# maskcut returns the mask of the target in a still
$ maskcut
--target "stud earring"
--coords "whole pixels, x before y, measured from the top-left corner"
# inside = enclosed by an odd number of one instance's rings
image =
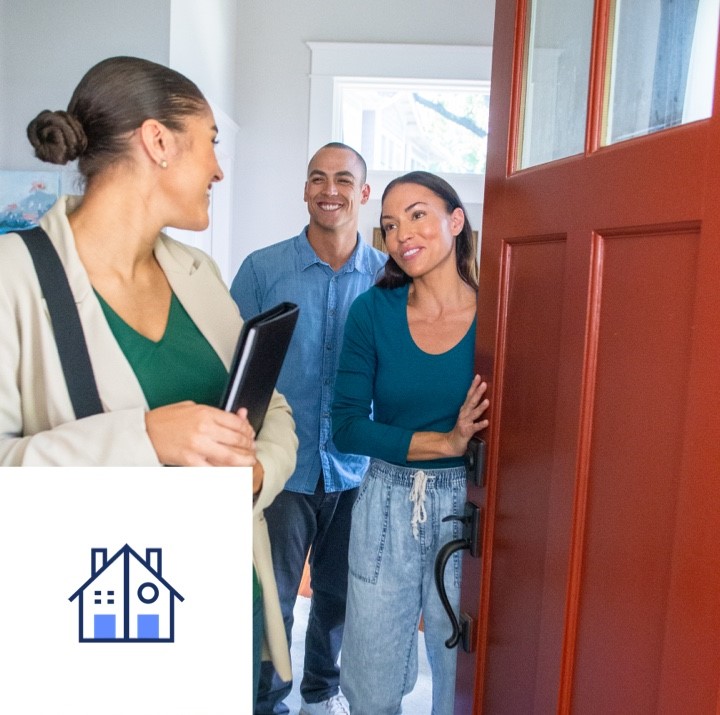
[[[169,166],[168,165],[167,161],[163,159],[159,162],[159,166],[163,169],[165,169]]]

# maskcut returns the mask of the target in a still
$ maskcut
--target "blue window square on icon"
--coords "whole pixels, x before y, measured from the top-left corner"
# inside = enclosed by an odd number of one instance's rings
[[[138,638],[147,639],[159,639],[159,616],[156,614],[142,614],[137,616]]]
[[[115,615],[99,614],[94,614],[94,639],[112,639],[116,638],[116,619]]]

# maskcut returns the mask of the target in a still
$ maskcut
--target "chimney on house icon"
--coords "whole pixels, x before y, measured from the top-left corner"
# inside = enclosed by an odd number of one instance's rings
[[[146,548],[146,558],[145,560],[148,567],[155,571],[158,576],[162,575],[161,571],[162,557],[162,550],[158,548]]]
[[[92,570],[91,572],[93,576],[99,572],[107,563],[107,549],[103,548],[93,548],[91,551],[91,562]]]

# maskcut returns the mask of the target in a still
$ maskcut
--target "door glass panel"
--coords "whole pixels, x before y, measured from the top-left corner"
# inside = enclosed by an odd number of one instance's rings
[[[518,164],[521,169],[584,152],[593,12],[594,0],[532,0],[528,4],[528,22],[526,34],[526,46]]]
[[[609,144],[711,116],[720,0],[615,0],[612,19],[608,102],[606,110],[603,144]]]

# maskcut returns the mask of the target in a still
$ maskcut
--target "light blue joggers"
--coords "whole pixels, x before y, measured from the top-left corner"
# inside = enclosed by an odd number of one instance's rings
[[[452,634],[451,624],[438,595],[434,578],[434,563],[439,549],[448,542],[462,536],[462,524],[458,521],[442,522],[443,517],[463,513],[466,493],[466,473],[463,467],[421,471],[373,459],[363,480],[353,509],[349,551],[349,574],[346,619],[341,658],[341,687],[349,702],[352,715],[397,715],[401,710],[401,697],[413,689],[417,678],[418,625],[423,614],[425,642],[432,675],[432,715],[453,715],[457,650],[445,648],[445,642]],[[446,566],[445,581],[448,597],[456,613],[459,606],[462,552],[456,552]]]

